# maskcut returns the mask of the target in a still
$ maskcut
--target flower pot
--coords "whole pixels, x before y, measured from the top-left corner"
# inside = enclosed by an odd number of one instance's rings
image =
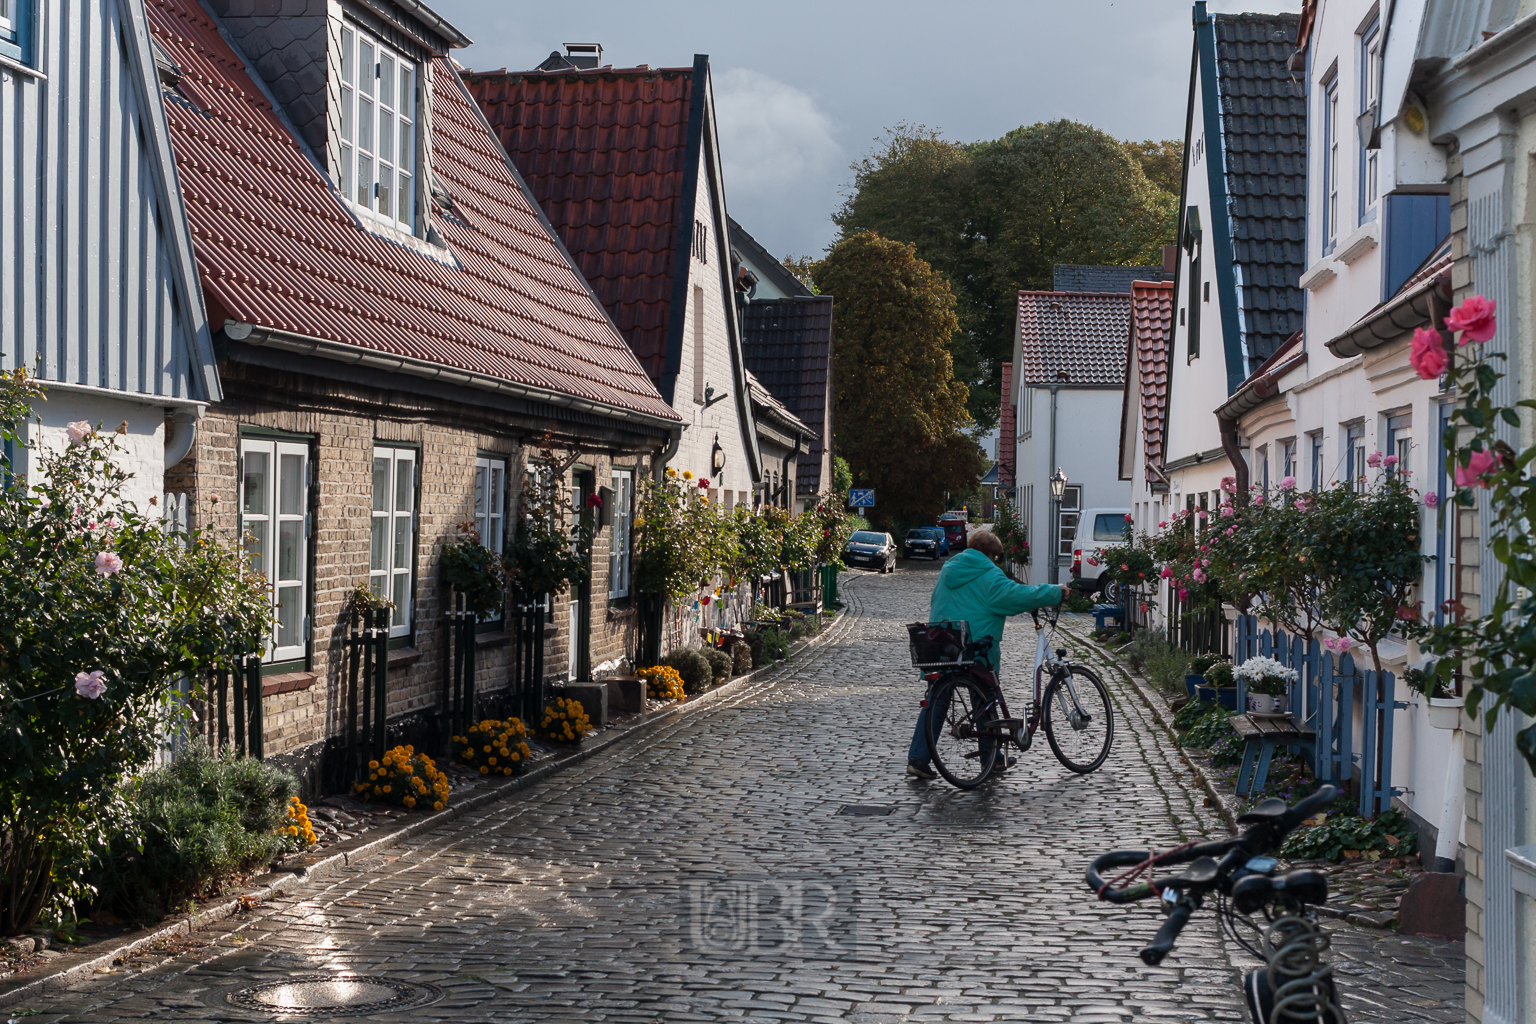
[[[1204,676],[1200,675],[1186,674],[1184,678],[1187,691],[1190,697],[1196,696],[1196,689],[1204,685]]]
[[[1200,700],[1206,702],[1218,702],[1229,710],[1237,711],[1237,687],[1223,687],[1219,688],[1202,685],[1196,685],[1196,697]]]
[[[1285,698],[1281,696],[1251,693],[1247,695],[1248,709],[1251,713],[1268,715],[1282,713],[1284,709]]]
[[[1431,727],[1439,729],[1452,730],[1460,726],[1461,714],[1464,704],[1464,698],[1460,697],[1450,698],[1428,698],[1427,703],[1427,711]]]

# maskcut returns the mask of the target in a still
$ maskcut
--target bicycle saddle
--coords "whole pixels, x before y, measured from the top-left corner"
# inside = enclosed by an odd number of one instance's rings
[[[1289,812],[1289,808],[1283,799],[1272,797],[1262,801],[1249,811],[1239,816],[1237,820],[1239,825],[1266,823],[1273,823]]]

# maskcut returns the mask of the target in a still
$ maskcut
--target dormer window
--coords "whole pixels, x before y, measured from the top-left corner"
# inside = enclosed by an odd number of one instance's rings
[[[370,214],[408,232],[415,232],[416,125],[418,65],[358,26],[348,21],[341,30],[340,142],[337,181],[343,196]]]

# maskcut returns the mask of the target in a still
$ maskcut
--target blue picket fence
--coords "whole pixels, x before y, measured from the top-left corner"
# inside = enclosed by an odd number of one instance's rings
[[[1367,817],[1390,808],[1391,797],[1403,791],[1392,788],[1393,711],[1408,705],[1395,700],[1395,678],[1392,673],[1358,668],[1351,653],[1337,657],[1322,649],[1318,641],[1258,627],[1256,616],[1238,616],[1233,654],[1235,665],[1255,656],[1268,656],[1298,672],[1298,684],[1292,688],[1290,714],[1315,732],[1316,740],[1309,754],[1318,781],[1357,785],[1359,813]],[[1246,707],[1246,688],[1239,682],[1238,707]]]

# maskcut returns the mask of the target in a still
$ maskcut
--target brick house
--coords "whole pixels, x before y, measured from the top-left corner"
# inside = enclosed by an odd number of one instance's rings
[[[445,678],[444,592],[437,579],[441,551],[471,523],[489,547],[502,549],[512,536],[525,474],[547,437],[576,501],[599,491],[611,498],[595,545],[591,585],[556,599],[546,626],[549,675],[582,678],[613,671],[634,648],[633,614],[628,609],[628,533],[635,484],[678,437],[680,424],[572,262],[470,98],[447,53],[469,41],[421,5],[387,0],[284,2],[282,16],[255,14],[251,3],[151,0],[147,9],[153,38],[175,71],[165,107],[225,397],[207,412],[192,451],[165,482],[193,499],[194,523],[244,535],[254,563],[272,582],[276,637],[265,664],[266,748],[318,785],[341,727],[350,599],[359,586],[393,599],[387,708],[391,738],[433,737]],[[509,631],[491,620],[478,632],[477,689],[493,697],[510,679]]]

